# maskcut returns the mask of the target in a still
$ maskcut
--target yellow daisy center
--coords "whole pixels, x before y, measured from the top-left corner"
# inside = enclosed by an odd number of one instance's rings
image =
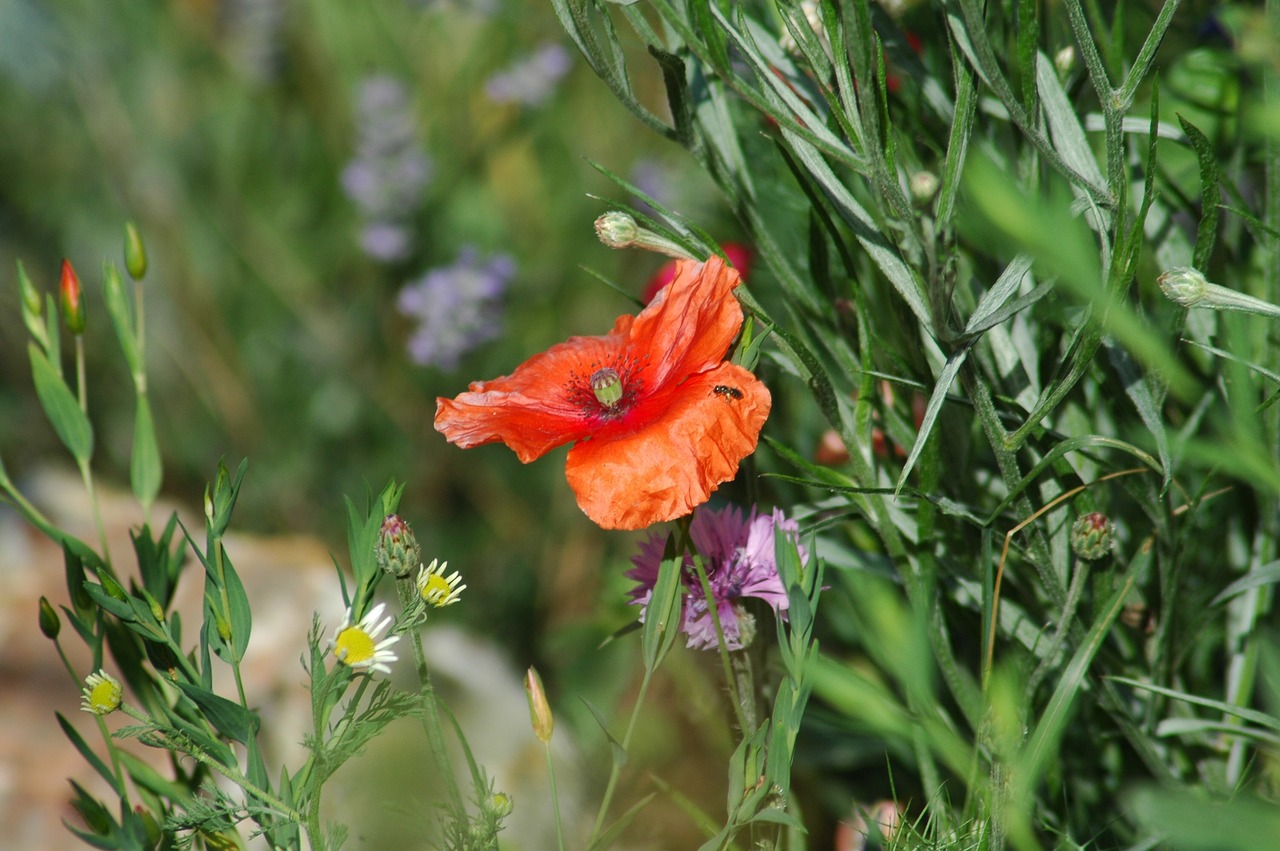
[[[97,714],[105,714],[115,711],[120,705],[122,697],[122,690],[120,686],[111,680],[104,678],[92,687],[87,696],[87,701],[91,711]]]
[[[432,573],[426,579],[421,588],[421,596],[428,603],[436,605],[450,594],[452,590],[447,580],[440,573]]]
[[[341,631],[334,642],[333,655],[340,661],[349,666],[354,666],[371,661],[376,653],[375,643],[371,636],[358,626],[351,626]]]

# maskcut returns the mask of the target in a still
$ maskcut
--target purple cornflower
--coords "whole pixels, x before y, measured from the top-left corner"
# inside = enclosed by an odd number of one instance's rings
[[[549,43],[542,46],[535,52],[518,60],[502,71],[491,76],[485,84],[485,90],[488,97],[498,103],[515,103],[527,106],[537,106],[544,102],[554,89],[559,80],[567,74],[571,66],[570,56],[563,46],[557,43]]]
[[[515,270],[513,258],[503,254],[495,255],[482,262],[473,248],[464,247],[454,265],[429,269],[422,277],[406,285],[398,295],[397,306],[402,314],[418,321],[418,326],[408,340],[407,347],[410,358],[420,365],[433,365],[445,370],[455,369],[461,356],[478,345],[497,336],[500,329],[500,299]]]
[[[411,252],[413,231],[408,222],[421,207],[422,194],[431,177],[433,165],[425,152],[411,111],[407,89],[398,79],[385,75],[377,75],[365,79],[360,85],[356,106],[358,135],[355,156],[343,170],[341,181],[344,190],[358,208],[362,219],[361,246],[369,256],[380,261],[402,260]]]
[[[723,509],[698,509],[690,525],[690,539],[702,558],[728,650],[739,650],[748,645],[754,634],[754,621],[741,605],[741,598],[754,597],[764,600],[779,613],[784,613],[790,602],[778,574],[775,553],[775,537],[779,530],[787,536],[798,537],[798,525],[776,508],[769,514],[759,514],[755,507],[745,519],[740,508],[730,506]],[[715,624],[691,556],[686,554],[682,579],[687,590],[684,602],[682,630],[688,635],[688,647],[707,649],[717,645]],[[642,542],[639,553],[632,559],[634,568],[625,574],[639,583],[630,593],[634,605],[647,605],[657,579],[666,541],[666,534],[657,533]],[[807,558],[801,547],[801,560]]]

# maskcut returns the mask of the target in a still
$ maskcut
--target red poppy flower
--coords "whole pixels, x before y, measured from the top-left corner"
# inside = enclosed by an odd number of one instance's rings
[[[565,443],[576,442],[567,455],[566,477],[584,513],[604,529],[638,529],[688,514],[720,484],[735,477],[739,462],[754,450],[772,401],[767,388],[748,370],[723,360],[744,319],[741,308],[731,292],[740,282],[739,274],[715,256],[705,262],[679,261],[675,278],[638,316],[622,315],[605,336],[573,337],[529,359],[508,376],[476,382],[454,399],[438,398],[434,427],[462,449],[502,441],[526,463]]]
[[[671,260],[663,265],[648,281],[641,297],[642,303],[647,304],[655,297],[658,292],[676,277],[676,272],[679,260]],[[742,279],[747,279],[753,260],[751,250],[745,246],[734,243],[725,243],[722,247],[725,255],[729,261],[738,272]]]

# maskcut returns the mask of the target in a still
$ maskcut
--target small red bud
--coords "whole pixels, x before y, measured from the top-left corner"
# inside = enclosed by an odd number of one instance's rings
[[[78,277],[69,260],[63,259],[61,268],[60,289],[60,304],[64,320],[69,331],[76,336],[80,336],[85,331],[85,316],[83,298],[81,287]]]

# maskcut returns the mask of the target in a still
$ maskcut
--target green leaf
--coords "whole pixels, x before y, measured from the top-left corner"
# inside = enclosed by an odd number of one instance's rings
[[[1062,87],[1052,62],[1042,53],[1036,55],[1036,81],[1049,130],[1055,148],[1069,167],[1095,187],[1105,186],[1106,182],[1080,123],[1077,111],[1071,103]]]
[[[162,464],[151,410],[146,394],[139,394],[137,399],[130,469],[131,486],[134,494],[144,509],[144,514],[149,514],[150,508],[158,494],[162,478]]]
[[[184,681],[174,683],[198,706],[211,724],[223,735],[242,744],[247,744],[256,734],[260,726],[260,720],[255,713],[213,692]]]
[[[56,712],[55,716],[58,723],[64,733],[76,749],[89,764],[108,784],[117,795],[123,795],[124,791],[118,784],[117,779],[108,767],[93,750],[79,733],[60,712]]]
[[[1220,171],[1217,158],[1210,140],[1194,125],[1179,113],[1178,121],[1190,141],[1198,161],[1201,185],[1201,216],[1197,228],[1193,259],[1193,267],[1203,270],[1208,269],[1216,236],[1219,217]]]
[[[904,486],[908,476],[925,447],[938,416],[962,365],[969,351],[969,346],[964,346],[949,356],[939,376],[929,400],[910,453],[899,476],[895,491],[895,497]]]
[[[1233,704],[1179,691],[1125,677],[1111,676],[1109,680],[1195,705],[1211,709],[1275,731],[1280,731],[1280,718],[1255,710]]]
[[[105,262],[103,267],[104,275],[104,295],[106,306],[130,371],[136,383],[143,371],[137,338],[129,303],[124,291],[122,280],[113,263]]]
[[[1219,605],[1234,597],[1251,589],[1280,582],[1280,561],[1274,561],[1249,571],[1246,575],[1232,583],[1217,595],[1210,603],[1210,607]]]
[[[658,576],[645,609],[645,618],[642,634],[642,656],[646,670],[651,672],[659,666],[671,649],[683,625],[683,602],[681,577],[685,554],[675,552],[669,540],[667,551],[660,565]]]
[[[1180,851],[1253,851],[1270,846],[1275,837],[1280,836],[1280,809],[1272,802],[1263,801],[1244,793],[1229,801],[1212,799],[1197,790],[1147,786],[1139,789],[1130,795],[1127,808],[1133,812],[1138,822],[1158,838],[1158,848]]]
[[[43,409],[59,438],[80,465],[87,464],[93,452],[94,435],[90,421],[58,370],[51,363],[44,353],[33,343],[29,343],[28,348],[36,393]]]
[[[650,793],[631,806],[628,810],[598,836],[588,847],[588,851],[612,848],[617,838],[631,823],[635,818],[653,799],[657,793]],[[610,0],[611,3],[617,0]]]
[[[610,743],[613,765],[619,769],[627,765],[628,757],[626,750],[622,744],[610,731],[606,721],[599,711],[583,697],[582,701]]]

